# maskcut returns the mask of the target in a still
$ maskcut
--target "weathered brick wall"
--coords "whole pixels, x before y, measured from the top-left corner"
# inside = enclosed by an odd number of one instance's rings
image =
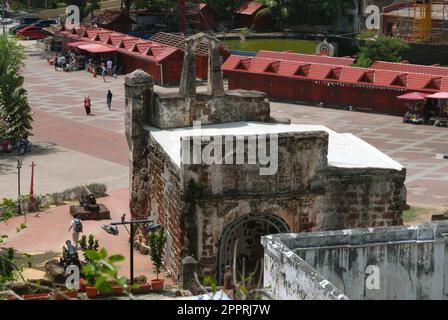
[[[404,184],[406,173],[405,169],[400,171],[384,169],[374,169],[370,168],[364,169],[342,168],[328,167],[325,202],[319,216],[315,230],[332,230],[363,227],[372,227],[402,225],[402,211],[406,201],[406,192]]]
[[[182,205],[181,200],[182,186],[180,182],[181,176],[178,168],[144,127],[147,123],[150,115],[148,109],[152,102],[153,82],[150,76],[140,69],[125,77],[126,106],[125,113],[125,131],[129,147],[130,173],[130,210],[132,219],[154,218],[159,223],[165,226],[168,234],[167,239],[165,262],[165,268],[171,271],[177,276],[180,272],[180,259],[182,243],[182,238],[180,222]],[[148,236],[141,226],[136,233],[136,238]]]
[[[214,97],[203,93],[199,93],[194,96],[187,99],[179,93],[157,93],[152,112],[152,118],[151,125],[160,128],[174,128],[179,127],[192,126],[194,120],[200,120],[202,125],[220,123],[239,121],[253,121],[266,122],[270,120],[270,107],[265,93],[254,91],[232,90],[234,91],[226,91],[225,96],[221,97],[218,96]]]
[[[180,261],[182,250],[183,237],[181,222],[181,214],[183,205],[182,200],[182,195],[183,189],[179,169],[155,140],[149,135],[148,146],[148,163],[149,183],[150,189],[143,194],[140,194],[141,201],[146,198],[150,201],[151,216],[155,217],[157,222],[165,226],[167,233],[167,242],[166,249],[165,268],[173,272],[175,276],[180,275],[181,266]]]

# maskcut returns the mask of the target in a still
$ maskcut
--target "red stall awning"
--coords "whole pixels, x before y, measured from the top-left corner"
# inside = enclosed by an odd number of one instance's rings
[[[429,94],[418,92],[411,92],[399,96],[397,97],[398,99],[414,101],[425,100],[426,96],[430,95]]]
[[[93,43],[88,43],[90,44],[86,44],[78,46],[79,49],[87,51],[93,53],[102,53],[118,51],[116,49],[105,46],[99,44]]]
[[[68,43],[68,46],[72,48],[76,48],[82,45],[86,45],[91,43],[84,41],[77,41],[79,42],[74,42]]]
[[[448,99],[448,92],[440,92],[427,96],[427,98],[438,99]]]

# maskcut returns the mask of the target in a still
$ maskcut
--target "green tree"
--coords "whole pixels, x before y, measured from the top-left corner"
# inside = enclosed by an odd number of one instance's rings
[[[409,44],[402,39],[397,37],[379,36],[373,39],[362,41],[359,47],[359,51],[355,65],[362,67],[370,67],[373,62],[378,60],[385,61],[394,62],[398,62],[402,60],[402,56],[410,50]]]
[[[20,69],[24,56],[23,47],[19,46],[16,42],[3,34],[0,38],[0,114],[3,124],[0,128],[0,137],[6,139],[10,139],[14,141],[27,136],[31,135],[31,126],[32,118],[31,109],[27,100],[27,92],[23,87],[24,78],[20,75]]]

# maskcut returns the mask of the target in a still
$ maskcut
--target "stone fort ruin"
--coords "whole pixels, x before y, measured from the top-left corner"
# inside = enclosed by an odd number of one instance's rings
[[[263,236],[262,242],[265,249],[264,264],[264,286],[275,300],[296,300],[344,300],[348,299],[361,300],[448,300],[448,221],[416,225],[331,231],[301,234],[282,234]]]
[[[188,39],[180,89],[178,93],[155,93],[152,78],[139,69],[125,77],[126,103],[126,135],[129,147],[130,171],[130,208],[133,219],[152,217],[165,226],[168,234],[165,267],[176,277],[180,277],[182,257],[193,256],[198,262],[200,275],[215,275],[222,284],[225,266],[233,263],[233,251],[237,246],[236,267],[259,271],[263,250],[260,239],[263,235],[279,233],[342,229],[346,228],[400,225],[402,210],[405,203],[405,168],[367,143],[348,133],[337,133],[323,126],[280,123],[271,118],[269,102],[264,92],[237,90],[225,91],[217,53],[219,41],[207,35],[199,34]],[[205,41],[210,47],[207,92],[197,92],[195,83],[194,46]],[[273,174],[261,175],[259,171],[269,165],[252,154],[263,144],[276,158],[276,169]],[[209,156],[193,161],[198,151]],[[201,122],[201,128],[193,126]]]

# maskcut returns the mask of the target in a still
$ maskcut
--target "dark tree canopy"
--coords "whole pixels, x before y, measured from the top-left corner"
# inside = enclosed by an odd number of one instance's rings
[[[23,86],[24,79],[20,73],[20,68],[24,57],[23,48],[17,44],[14,40],[9,39],[7,35],[2,35],[0,38],[0,119],[2,120],[0,124],[0,139],[10,139],[14,141],[31,135],[31,126],[32,118],[31,109],[27,100],[27,93]]]
[[[375,61],[379,60],[384,61],[395,62],[399,62],[402,60],[402,56],[410,50],[409,44],[402,39],[397,37],[378,36],[374,38],[362,41],[359,47],[359,51],[357,60],[356,65],[362,67],[369,67]]]

